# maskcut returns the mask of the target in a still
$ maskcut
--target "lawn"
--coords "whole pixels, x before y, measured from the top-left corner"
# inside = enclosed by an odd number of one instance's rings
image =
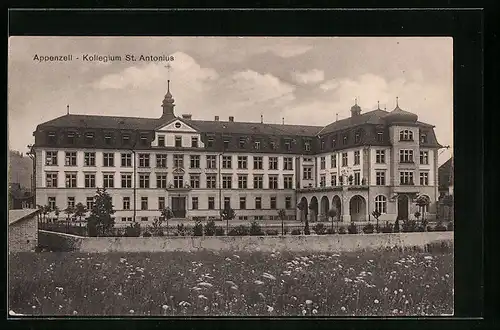
[[[324,315],[342,316],[383,315],[397,316],[410,315],[440,315],[453,313],[453,252],[425,252],[375,251],[371,252],[334,254],[278,253],[217,253],[213,252],[119,253],[97,254],[65,253],[22,253],[11,255],[9,262],[9,310],[26,315],[135,315],[176,316],[211,315],[319,316]]]

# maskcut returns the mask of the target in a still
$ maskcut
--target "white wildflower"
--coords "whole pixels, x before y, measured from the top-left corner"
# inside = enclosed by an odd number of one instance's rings
[[[397,314],[398,313],[398,309],[394,309],[392,312],[392,313]]]
[[[261,285],[265,283],[259,280],[255,280],[254,283],[258,285]]]
[[[238,287],[236,286],[231,286],[231,289],[236,290],[238,290]]]
[[[346,310],[347,309],[343,306],[342,305],[341,309],[344,313]]]
[[[202,283],[198,283],[198,286],[212,287],[214,286],[210,283],[206,282],[200,282]]]
[[[313,314],[317,314],[318,313],[317,309],[313,309],[312,312]]]
[[[308,305],[312,304],[312,301],[311,300],[307,300],[304,302]]]
[[[431,256],[425,256],[424,259],[427,260],[431,260],[434,258]]]
[[[403,292],[403,289],[399,289],[399,292]]]
[[[163,306],[162,304],[162,309],[165,310],[169,309],[169,306],[164,304]]]
[[[199,299],[203,299],[207,300],[208,298],[207,297],[203,295],[199,295],[198,297]]]
[[[379,302],[379,300],[375,299],[374,302],[376,304],[380,303]]]
[[[302,314],[305,315],[306,315],[307,311],[306,310],[302,310]]]
[[[208,306],[205,306],[204,309],[205,312],[208,311]]]
[[[135,313],[136,312],[132,309],[128,312],[131,314]]]
[[[270,313],[271,313],[275,310],[274,309],[273,307],[268,305],[267,307],[267,311]]]
[[[262,276],[269,279],[274,280],[276,280],[276,277],[271,274],[265,272]]]
[[[386,286],[384,289],[384,292],[387,292],[388,290],[388,288]]]
[[[406,299],[405,304],[409,304],[409,301],[407,300]]]
[[[73,312],[73,315],[77,315],[77,311],[75,309]]]
[[[122,293],[120,292],[119,291],[118,296],[122,296]]]

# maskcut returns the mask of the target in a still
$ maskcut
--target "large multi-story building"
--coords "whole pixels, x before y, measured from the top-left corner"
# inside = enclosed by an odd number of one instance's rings
[[[382,213],[380,220],[395,220],[397,216],[410,219],[416,206],[413,201],[417,195],[426,195],[429,199],[428,216],[432,216],[438,195],[437,168],[437,152],[442,146],[438,143],[432,126],[418,121],[417,115],[403,110],[398,106],[390,112],[379,109],[363,113],[357,103],[352,107],[350,118],[336,121],[324,127],[318,126],[271,124],[262,122],[238,122],[232,117],[222,121],[217,115],[214,120],[194,120],[191,115],[175,116],[173,98],[168,87],[162,104],[163,114],[158,118],[112,117],[68,114],[38,125],[34,135],[36,203],[62,209],[80,202],[90,208],[97,187],[105,187],[112,197],[117,225],[135,221],[152,221],[164,207],[169,206],[177,218],[203,218],[218,217],[220,210],[228,206],[235,210],[239,220],[277,219],[277,209],[285,209],[288,219],[304,219],[307,215],[312,221],[325,216],[329,208],[336,208],[342,222],[369,220],[372,211],[376,209]]]

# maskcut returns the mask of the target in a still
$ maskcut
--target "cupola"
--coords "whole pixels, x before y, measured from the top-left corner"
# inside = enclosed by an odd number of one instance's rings
[[[351,117],[359,116],[361,113],[361,109],[359,105],[357,103],[357,97],[355,100],[355,106],[354,104],[351,108]]]
[[[396,98],[396,107],[395,109],[384,116],[384,121],[385,120],[387,124],[400,124],[398,123],[404,124],[413,123],[417,122],[419,116],[415,114],[401,109],[398,104],[398,98]]]

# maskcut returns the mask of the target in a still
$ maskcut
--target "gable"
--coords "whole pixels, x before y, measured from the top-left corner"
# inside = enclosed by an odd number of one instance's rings
[[[156,131],[170,132],[183,133],[198,133],[198,131],[194,128],[186,123],[180,119],[177,119],[177,118],[157,128]]]

